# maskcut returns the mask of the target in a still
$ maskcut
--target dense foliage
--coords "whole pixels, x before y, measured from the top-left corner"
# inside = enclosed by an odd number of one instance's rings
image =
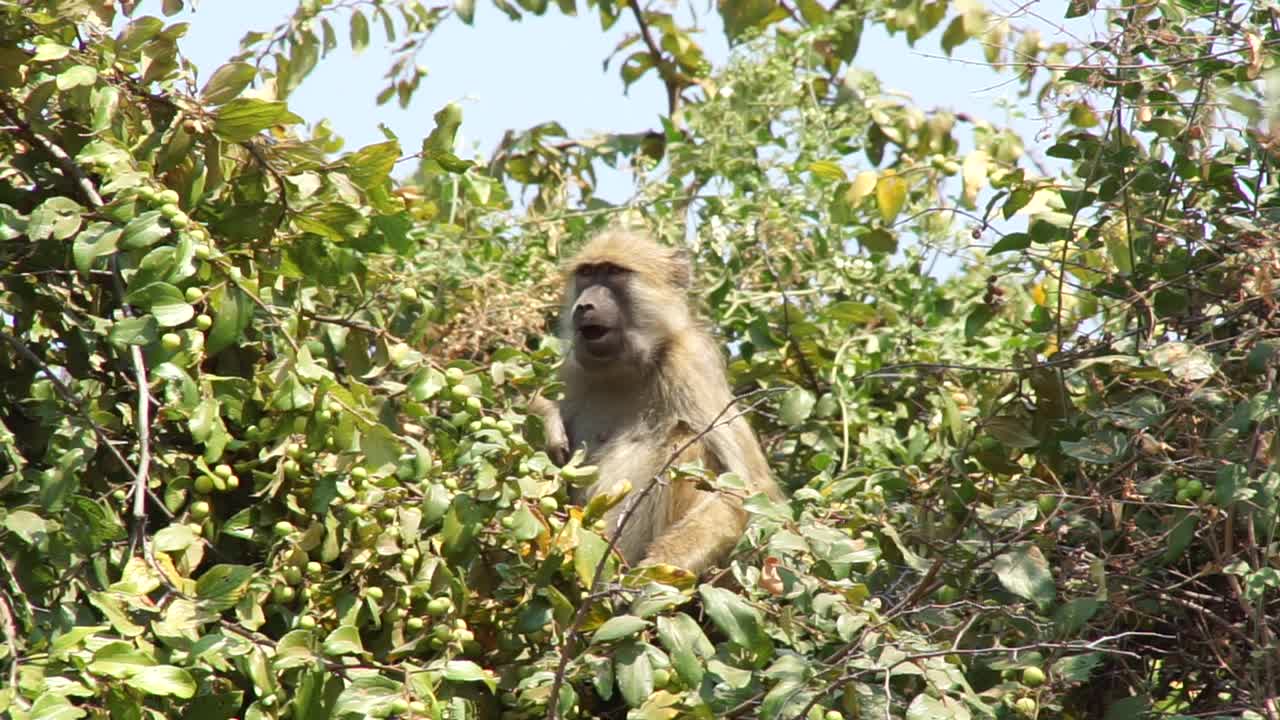
[[[34,0],[0,5],[0,713],[16,718],[608,717],[659,718],[1280,717],[1280,437],[1277,152],[1277,7],[1206,0],[1160,0],[1111,10],[1073,1],[1067,17],[1091,14],[1106,34],[1063,45],[971,1],[721,2],[718,12],[735,50],[725,67],[711,65],[693,33],[661,5],[494,0],[509,16],[580,11],[635,28],[618,54],[622,82],[662,82],[670,102],[663,125],[645,133],[571,139],[554,123],[511,133],[491,159],[455,154],[461,110],[445,106],[416,155],[394,138],[356,150],[289,111],[288,96],[345,35],[357,50],[379,32],[398,46],[380,101],[410,102],[420,79],[413,55],[451,17],[472,21],[472,2],[433,7],[413,0],[306,0],[280,28],[247,36],[241,54],[197,84],[180,48],[184,25],[120,15],[134,3]],[[753,523],[725,573],[699,582],[668,568],[628,570],[610,559],[597,508],[570,505],[568,489],[592,477],[592,467],[552,465],[524,405],[534,390],[555,393],[557,262],[593,231],[636,222],[695,254],[702,307],[723,334],[731,372],[790,501],[750,500]],[[1028,110],[1051,118],[1047,140],[1025,137],[969,114],[924,109],[882,89],[858,42],[872,25],[944,52],[980,44],[988,63],[1021,83]],[[639,191],[624,207],[593,196],[601,163],[635,170]],[[391,176],[407,156],[419,165],[410,181]]]

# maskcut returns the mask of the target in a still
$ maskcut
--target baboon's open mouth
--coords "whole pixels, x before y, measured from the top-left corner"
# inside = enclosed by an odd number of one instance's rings
[[[578,329],[582,337],[588,341],[595,341],[601,339],[609,332],[609,328],[601,325],[585,325]]]

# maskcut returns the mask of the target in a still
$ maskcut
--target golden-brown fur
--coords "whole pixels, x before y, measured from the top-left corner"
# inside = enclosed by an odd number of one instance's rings
[[[714,473],[732,472],[744,480],[749,494],[760,492],[780,496],[757,440],[746,419],[735,409],[720,347],[688,307],[690,269],[682,254],[635,232],[607,232],[590,241],[566,266],[566,299],[562,327],[570,346],[561,372],[566,391],[558,409],[541,398],[534,410],[546,416],[552,455],[561,459],[580,446],[586,449],[588,463],[599,465],[599,480],[577,498],[581,503],[630,481],[632,493],[605,517],[610,532],[617,532],[619,520],[682,445],[703,433],[671,466],[698,461]],[[630,563],[675,565],[697,573],[724,560],[745,529],[747,519],[740,494],[699,490],[691,480],[671,481],[665,477],[641,502],[622,529],[616,547]],[[587,285],[606,285],[621,309],[621,350],[602,361],[576,346],[584,341],[575,324],[575,305]],[[618,268],[598,284],[590,273],[594,267]],[[728,407],[713,428],[714,419]]]

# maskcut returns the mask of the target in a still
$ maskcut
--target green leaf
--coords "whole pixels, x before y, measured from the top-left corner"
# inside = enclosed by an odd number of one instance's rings
[[[91,66],[81,65],[74,65],[59,73],[56,78],[56,85],[59,91],[65,92],[80,86],[90,86],[97,82],[97,70]]]
[[[573,562],[575,571],[584,587],[592,587],[595,577],[595,572],[600,560],[608,549],[608,542],[598,534],[588,529],[579,527],[577,531],[577,546],[574,550]],[[610,560],[605,566],[604,576],[608,577],[612,576],[614,561]]]
[[[214,124],[214,132],[229,142],[245,142],[267,128],[277,125],[285,125],[301,123],[302,119],[288,110],[286,103],[279,101],[270,101],[253,98],[238,98],[228,102],[217,111]]]
[[[773,0],[737,0],[732,2],[718,2],[719,10],[723,20],[725,33],[731,45],[740,38],[743,34],[752,29],[761,29],[768,24],[777,6]]]
[[[447,680],[462,682],[482,682],[492,691],[496,690],[497,680],[494,673],[481,667],[473,661],[465,660],[451,660],[445,664],[443,675]]]
[[[1103,653],[1088,653],[1084,654],[1061,658],[1052,665],[1052,676],[1066,683],[1082,683],[1088,680],[1092,670],[1102,664],[1103,658]]]
[[[792,427],[799,425],[810,417],[816,401],[813,395],[806,389],[796,387],[788,390],[783,397],[780,408],[780,420],[785,424]]]
[[[671,657],[672,665],[687,687],[696,687],[700,685],[705,671],[704,658],[714,656],[714,648],[696,621],[685,613],[679,613],[669,617],[659,617],[657,621],[657,630],[659,639]]]
[[[1031,238],[1027,233],[1021,232],[1013,232],[1005,235],[992,246],[987,254],[994,254],[1025,249],[1031,246]]]
[[[965,28],[964,17],[961,15],[956,17],[949,23],[942,36],[941,41],[941,46],[945,53],[950,56],[955,48],[962,44],[968,39],[969,35]]]
[[[982,331],[989,321],[995,317],[995,313],[989,305],[981,304],[976,306],[968,315],[965,322],[964,331],[965,339],[972,342]]]
[[[1052,606],[1055,597],[1056,589],[1047,561],[1037,546],[1028,544],[1001,555],[994,560],[993,569],[997,577],[1006,590],[1018,596],[1032,601],[1043,611]]]
[[[1129,435],[1112,430],[1100,430],[1077,441],[1062,441],[1060,445],[1063,452],[1068,455],[1082,461],[1097,464],[1108,464],[1118,462],[1125,458],[1129,442]]]
[[[1092,598],[1076,598],[1059,607],[1054,613],[1054,621],[1060,637],[1073,637],[1082,629],[1098,610],[1101,602]]]
[[[232,62],[223,65],[214,71],[201,91],[201,99],[208,105],[214,106],[224,104],[239,96],[250,84],[256,76],[256,71],[253,65],[245,62]]]
[[[315,637],[312,631],[303,629],[289,631],[277,642],[273,665],[276,670],[284,670],[296,667],[310,666],[316,663],[317,657],[314,651],[314,643]]]
[[[963,720],[968,720],[973,716],[963,702],[957,699],[944,695],[936,698],[922,692],[914,698],[906,710],[906,720],[942,720],[946,719]]]
[[[28,510],[15,510],[8,513],[3,520],[4,527],[15,534],[29,545],[36,545],[42,542],[47,534],[48,530],[46,522],[42,517]]]
[[[367,191],[380,187],[387,181],[393,168],[401,153],[400,144],[394,140],[367,146],[346,156],[344,160],[347,174],[355,184]]]
[[[55,689],[47,691],[40,695],[31,706],[27,713],[20,717],[25,717],[29,720],[73,720],[84,717],[88,714],[85,710],[71,704],[69,700]]]
[[[95,652],[92,659],[86,667],[92,673],[120,679],[128,678],[145,668],[156,666],[155,660],[145,653],[135,648],[130,642],[115,641],[104,645]]]
[[[184,524],[173,524],[158,531],[153,539],[155,549],[162,552],[175,552],[185,549],[193,543],[197,537],[190,527]]]
[[[248,295],[237,286],[231,285],[211,293],[209,299],[214,321],[206,337],[206,353],[212,356],[239,342],[241,336],[249,326],[253,316],[253,304]]]
[[[401,684],[381,675],[360,675],[352,678],[337,698],[332,710],[331,718],[340,718],[350,715],[362,717],[384,717],[387,712],[387,707],[390,702],[401,696],[404,688]]]
[[[122,236],[119,242],[119,247],[125,249],[134,249],[151,246],[171,233],[170,226],[162,222],[162,214],[158,210],[143,213],[134,218],[124,227]]]
[[[735,644],[750,650],[761,656],[766,656],[772,652],[772,644],[768,636],[764,633],[759,612],[742,597],[726,589],[704,584],[698,588],[707,614],[718,628]]]
[[[110,254],[115,252],[122,233],[122,229],[105,222],[98,222],[90,225],[77,235],[73,244],[73,259],[78,270],[83,273],[87,273],[92,269],[93,261],[99,257]]]
[[[836,162],[828,160],[818,160],[810,163],[807,168],[809,172],[819,179],[826,181],[837,182],[846,180],[846,175],[842,167]]]
[[[606,621],[594,633],[591,640],[592,644],[612,642],[617,640],[635,635],[649,626],[649,622],[633,615],[618,615]]]
[[[254,573],[252,567],[227,564],[218,564],[209,569],[197,580],[196,595],[206,605],[212,609],[226,609],[235,605],[243,594]]]
[[[1167,342],[1155,348],[1148,354],[1147,361],[1177,379],[1186,382],[1194,382],[1207,379],[1215,374],[1216,368],[1210,355],[1201,348],[1184,342]]]
[[[165,696],[173,696],[184,699],[191,698],[197,689],[196,683],[186,670],[170,665],[159,665],[145,668],[125,679],[126,684],[147,694]]]
[[[654,689],[653,672],[650,660],[643,644],[635,641],[631,641],[617,647],[614,656],[614,673],[623,698],[629,707],[640,707],[652,694]]]
[[[893,253],[897,251],[898,243],[896,234],[886,229],[880,228],[874,228],[858,236],[858,242],[869,251],[876,253]]]
[[[350,625],[341,625],[330,633],[324,640],[322,647],[323,653],[330,656],[359,655],[364,651],[358,628]]]
[[[185,299],[183,292],[169,283],[154,282],[130,292],[126,297],[126,302],[150,310],[161,327],[172,327],[182,325],[190,321],[195,316],[195,310]]]
[[[358,54],[364,50],[368,46],[370,38],[370,29],[367,17],[358,10],[353,10],[350,21],[349,34],[349,41],[353,52]]]

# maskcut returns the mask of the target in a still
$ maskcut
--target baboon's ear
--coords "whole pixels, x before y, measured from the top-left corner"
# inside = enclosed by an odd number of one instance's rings
[[[682,249],[677,249],[673,251],[671,258],[671,282],[674,286],[687,291],[692,287],[692,271],[691,258],[688,252]]]

